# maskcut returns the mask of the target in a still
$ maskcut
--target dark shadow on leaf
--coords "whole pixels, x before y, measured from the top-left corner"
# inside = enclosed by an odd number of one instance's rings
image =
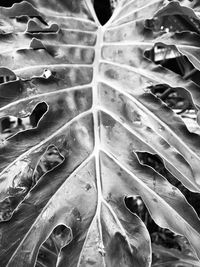
[[[31,168],[27,168],[24,172],[20,174],[20,177],[15,177],[13,181],[13,187],[10,187],[8,193],[9,196],[4,199],[0,202],[0,222],[4,221],[8,221],[12,217],[13,213],[33,187],[36,186],[38,181],[47,173],[53,170],[64,161],[63,155],[59,152],[58,148],[51,144],[46,150],[39,160],[36,164],[35,169]]]
[[[69,228],[62,224],[63,225],[58,225],[53,231],[47,240],[44,242],[39,251],[36,263],[36,267],[45,266],[51,267],[55,267],[56,266],[60,250],[69,243],[72,239],[72,233],[70,229],[71,228]]]
[[[48,105],[44,102],[42,102],[37,105],[29,116],[23,117],[22,118],[11,116],[0,118],[0,133],[1,139],[6,139],[10,138],[20,132],[32,129],[37,128],[38,125],[40,121],[46,113],[48,110]]]

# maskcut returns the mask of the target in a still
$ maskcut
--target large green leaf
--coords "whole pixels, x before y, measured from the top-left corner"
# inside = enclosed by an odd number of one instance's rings
[[[0,199],[1,203],[0,244],[0,262],[2,267],[31,266],[139,266],[151,266],[151,247],[149,234],[143,222],[125,207],[124,196],[140,195],[156,223],[186,237],[200,259],[200,222],[195,212],[178,189],[151,168],[140,163],[136,152],[147,152],[159,155],[170,172],[192,191],[200,192],[200,137],[188,131],[182,120],[171,110],[151,93],[149,88],[158,84],[167,84],[172,87],[180,88],[190,100],[199,103],[200,91],[198,86],[163,68],[155,65],[143,56],[145,50],[154,45],[156,36],[153,31],[145,28],[146,13],[150,19],[158,9],[165,5],[166,1],[133,0],[122,1],[107,24],[102,26],[98,23],[91,1],[55,1],[30,1],[16,4],[11,8],[1,8],[0,67],[0,106],[1,134],[0,157]]]

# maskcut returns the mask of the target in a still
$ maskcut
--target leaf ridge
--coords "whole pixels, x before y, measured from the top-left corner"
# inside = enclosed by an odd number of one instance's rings
[[[154,114],[143,105],[142,104],[137,98],[132,96],[124,91],[122,91],[119,87],[115,86],[113,87],[113,85],[107,81],[103,80],[102,81],[103,83],[108,85],[116,90],[117,91],[124,95],[132,101],[137,104],[143,109],[144,109],[147,114],[148,114],[161,124],[164,127],[173,135],[174,135],[174,133],[167,124],[164,124],[162,120],[161,120]],[[200,160],[199,156],[190,148],[186,148],[190,150],[191,154],[192,154],[199,160]],[[176,137],[180,142],[183,146],[184,147],[186,147],[185,143],[176,135]],[[164,137],[159,133],[159,136],[160,134],[162,138]]]
[[[46,143],[59,133],[61,132],[70,125],[74,122],[81,118],[85,117],[89,114],[91,113],[91,109],[90,109],[78,115],[65,124],[64,126],[59,129],[50,136],[43,140],[38,144],[37,145],[32,147],[28,150],[19,156],[10,164],[5,168],[3,170],[0,174],[0,176],[5,173],[8,169],[18,161],[23,158],[27,155],[31,153],[33,151],[37,149],[41,146]]]
[[[92,154],[91,154],[72,172],[73,173],[69,175],[68,179],[64,181],[64,182],[59,188],[53,196],[49,199],[47,203],[43,208],[41,214],[46,210],[46,208],[48,205],[52,200],[52,198],[55,198],[55,196],[65,185],[69,180],[70,179],[76,175],[88,162],[90,162],[93,156]],[[36,224],[38,220],[41,215],[37,217],[34,223],[23,238],[15,251],[11,257],[7,265],[7,267],[11,267],[10,262],[12,265],[12,261],[17,253],[19,249],[23,244],[24,241],[27,237],[31,230],[34,226],[34,224]]]
[[[105,149],[101,149],[102,152],[104,153],[121,168],[127,173],[135,180],[143,186],[149,193],[154,195],[154,197],[159,199],[159,201],[165,205],[167,204],[170,209],[171,210],[172,210],[177,214],[176,216],[185,222],[189,228],[192,227],[193,231],[195,231],[196,238],[198,235],[198,239],[200,240],[200,236],[199,232],[188,223],[181,215],[169,205],[168,204],[167,202],[162,199],[162,197],[157,194],[152,190],[136,176],[122,163],[117,160],[119,159],[117,159],[107,151]],[[188,235],[187,238],[191,244],[193,243],[193,239],[192,237]],[[200,249],[195,246],[193,247],[196,247],[196,252],[199,257],[200,254]],[[148,209],[149,209],[148,203],[146,201],[144,197],[144,194],[143,196],[141,195]],[[163,227],[162,223],[161,226],[162,227]],[[172,226],[173,232],[174,230]],[[177,233],[180,234],[180,233],[181,232]],[[182,235],[184,234],[182,233],[181,233]],[[149,168],[151,168],[150,166]],[[165,225],[164,227],[166,227]]]

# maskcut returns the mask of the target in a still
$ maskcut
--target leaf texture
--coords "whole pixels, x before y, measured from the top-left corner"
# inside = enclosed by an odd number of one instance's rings
[[[160,32],[158,37],[153,40],[159,45],[160,43],[165,46],[169,46],[173,47],[188,58],[194,66],[195,68],[200,69],[199,46],[199,35],[195,32],[190,31],[186,28],[180,32],[178,30],[174,32],[174,30],[168,29],[171,32],[169,33],[162,32],[159,28],[161,22],[158,22],[164,17],[176,15],[181,15],[188,18],[195,22],[199,26],[199,20],[197,16],[193,10],[184,6],[180,5],[179,2],[171,2],[160,10],[154,15],[154,21],[151,22],[151,29],[154,31]]]
[[[32,0],[13,5],[11,8],[1,8],[0,60],[1,64],[0,73],[0,111],[1,133],[0,156],[0,200],[1,204],[0,217],[0,262],[2,267],[31,266],[109,266],[151,266],[151,246],[149,234],[143,222],[125,207],[124,197],[137,195],[141,196],[156,223],[186,237],[194,248],[196,255],[200,258],[200,222],[196,213],[178,189],[173,186],[163,177],[151,168],[140,163],[136,152],[147,152],[159,155],[163,160],[167,169],[188,188],[195,192],[199,192],[200,136],[188,131],[182,120],[170,109],[150,92],[150,85],[167,84],[172,87],[179,87],[197,106],[200,98],[199,87],[164,68],[156,65],[144,57],[145,50],[154,46],[156,39],[155,33],[144,26],[147,13],[150,19],[160,8],[165,6],[166,1],[133,0],[122,1],[107,24],[103,26],[98,23],[91,1],[54,1]]]
[[[195,266],[200,266],[200,264],[193,256],[189,255],[187,255],[187,253],[174,249],[170,249],[157,245],[153,245],[153,251],[155,255],[160,255],[158,256],[162,258],[162,262],[157,262],[152,265],[154,267],[159,266],[161,263],[163,267],[164,266],[169,266],[169,263],[172,267],[181,266],[179,265],[184,266],[190,267]]]

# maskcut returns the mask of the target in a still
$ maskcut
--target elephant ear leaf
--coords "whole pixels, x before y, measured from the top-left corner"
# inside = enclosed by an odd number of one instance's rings
[[[199,192],[200,137],[188,131],[182,120],[170,109],[150,92],[150,87],[163,84],[183,90],[193,104],[193,96],[199,96],[199,87],[194,83],[186,81],[176,74],[154,64],[144,57],[145,50],[153,46],[156,38],[153,31],[145,27],[146,14],[151,18],[160,8],[165,7],[166,0],[121,1],[108,23],[101,26],[95,14],[92,1],[77,0],[73,1],[56,0],[29,0],[14,5],[10,8],[1,8],[0,37],[0,180],[0,262],[2,267],[25,266],[58,266],[81,267],[85,266],[130,267],[151,266],[151,245],[149,233],[141,219],[126,208],[124,200],[126,196],[141,196],[155,222],[162,227],[168,228],[178,234],[183,235],[188,239],[196,254],[200,259],[200,222],[198,216],[178,189],[170,184],[166,179],[151,168],[142,164],[138,159],[137,152],[145,152],[160,155],[167,169],[189,189],[195,192]]]

